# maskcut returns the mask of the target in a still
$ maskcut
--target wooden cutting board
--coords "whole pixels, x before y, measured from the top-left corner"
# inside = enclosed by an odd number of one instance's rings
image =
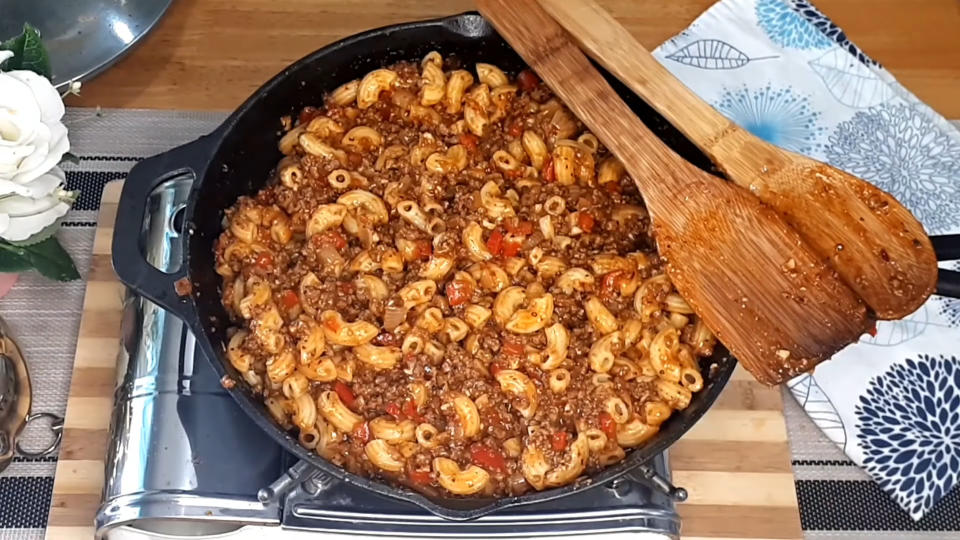
[[[689,500],[678,506],[684,539],[800,539],[802,535],[780,391],[757,383],[739,366],[725,390],[705,417],[669,450],[674,483],[689,490]],[[115,380],[115,364],[120,342],[121,305],[124,289],[112,271],[110,250],[114,221],[122,183],[116,181],[104,189],[84,303],[66,415],[64,436],[58,463],[46,540],[86,540],[94,537],[93,519],[99,505],[104,478],[104,464]]]

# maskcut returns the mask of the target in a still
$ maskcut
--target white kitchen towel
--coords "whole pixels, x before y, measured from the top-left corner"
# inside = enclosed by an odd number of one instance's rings
[[[765,140],[842,168],[893,194],[917,216],[930,234],[960,233],[960,132],[898,83],[893,76],[849,41],[843,31],[806,0],[721,0],[698,18],[688,29],[656,49],[655,56],[686,85],[729,118]],[[817,368],[815,374],[799,376],[788,383],[793,394],[813,420],[850,458],[860,465],[917,521],[960,481],[960,301],[934,296],[914,314],[900,321],[878,323],[875,334],[866,336]],[[954,261],[943,267],[960,268]]]

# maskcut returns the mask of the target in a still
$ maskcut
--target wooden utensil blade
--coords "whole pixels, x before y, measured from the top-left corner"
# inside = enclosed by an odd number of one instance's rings
[[[742,152],[751,163],[740,164],[738,170],[720,165],[721,170],[737,183],[750,189],[764,202],[779,212],[813,250],[833,267],[848,286],[861,297],[879,319],[888,320],[900,319],[916,311],[935,290],[938,273],[936,257],[930,240],[919,221],[890,194],[855,176],[818,161],[758,142],[767,147],[757,145],[744,148]],[[765,151],[771,156],[764,160]]]
[[[557,24],[533,1],[479,0],[480,11],[577,116],[620,159],[640,189],[653,218],[660,252],[668,260],[668,271],[676,287],[719,338],[757,379],[767,384],[777,384],[815,365],[858,338],[871,324],[861,300],[820,261],[782,219],[747,192],[695,168],[667,148],[643,125]]]
[[[808,157],[784,150],[759,138],[730,121],[696,95],[665,68],[615,19],[593,0],[539,0],[539,4],[568,31],[584,50],[665,117],[704,152],[728,178],[772,207],[795,229],[814,252],[836,269],[841,279],[882,319],[897,319],[908,315],[920,307],[935,289],[938,272],[935,254],[922,225],[905,207],[889,194],[861,179]]]

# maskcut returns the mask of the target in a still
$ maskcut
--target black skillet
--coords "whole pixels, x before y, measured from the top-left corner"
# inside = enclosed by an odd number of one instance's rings
[[[706,387],[694,395],[689,407],[671,418],[649,444],[631,451],[624,461],[568,486],[514,497],[494,498],[431,496],[352,474],[300,446],[296,438],[278,426],[223,356],[229,319],[220,303],[220,277],[214,272],[213,243],[220,233],[223,213],[239,196],[253,194],[263,187],[281,156],[277,149],[281,117],[320,103],[322,95],[340,84],[359,77],[373,69],[402,60],[418,60],[431,50],[438,50],[445,57],[456,57],[467,67],[478,61],[493,63],[514,74],[526,66],[484,19],[474,12],[441,19],[409,23],[372,30],[329,45],[291,65],[260,88],[213,133],[137,164],[128,176],[120,200],[113,241],[113,264],[120,279],[132,289],[182,318],[192,330],[204,354],[221,377],[228,376],[238,383],[228,391],[253,422],[291,453],[334,476],[374,492],[413,502],[447,519],[471,519],[505,507],[545,501],[599,486],[636,468],[671,445],[702,416],[718,396],[737,363],[722,347],[702,364]],[[173,273],[164,273],[144,261],[142,241],[147,197],[163,181],[184,174],[192,174],[195,178],[184,217],[187,233],[184,265]],[[710,162],[665,121],[622,85],[607,77],[640,118],[683,157],[709,171]],[[174,284],[185,277],[190,282],[189,295],[179,296]],[[244,448],[232,448],[227,451],[242,452]]]

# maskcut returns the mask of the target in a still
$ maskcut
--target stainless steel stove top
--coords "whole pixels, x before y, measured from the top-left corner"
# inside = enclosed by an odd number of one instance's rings
[[[632,538],[678,539],[680,523],[672,499],[684,494],[670,485],[666,456],[659,456],[648,469],[576,495],[552,501],[507,509],[467,522],[444,520],[417,506],[360,489],[296,461],[253,424],[221,387],[214,371],[195,349],[194,338],[180,320],[148,301],[128,295],[123,318],[123,346],[120,354],[103,500],[96,518],[97,538],[193,537],[211,535],[260,536],[302,538],[306,531],[359,536],[437,538],[499,538],[613,535],[630,532]],[[148,260],[162,270],[177,267],[181,259],[178,237],[180,210],[187,199],[192,178],[180,176],[165,183],[152,195],[145,239]]]

